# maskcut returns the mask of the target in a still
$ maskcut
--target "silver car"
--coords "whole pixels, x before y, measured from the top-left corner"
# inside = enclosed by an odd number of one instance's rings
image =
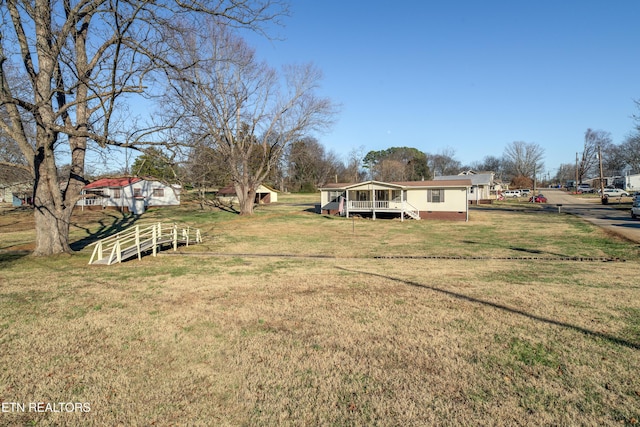
[[[635,197],[631,210],[631,217],[635,219],[636,218],[639,216],[640,216],[640,198]]]

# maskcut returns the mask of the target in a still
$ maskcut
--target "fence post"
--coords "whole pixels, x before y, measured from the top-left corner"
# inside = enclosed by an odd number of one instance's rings
[[[176,251],[177,251],[178,234],[177,231],[177,225],[178,224],[174,223],[173,232],[173,250]]]
[[[160,230],[156,230],[159,228],[160,224],[159,224],[152,226],[152,253],[153,257],[156,257],[157,251],[157,241],[158,237],[157,235],[159,231]]]
[[[140,261],[141,259],[141,253],[140,240],[140,236],[139,225],[136,225],[135,228],[135,240],[138,258]]]

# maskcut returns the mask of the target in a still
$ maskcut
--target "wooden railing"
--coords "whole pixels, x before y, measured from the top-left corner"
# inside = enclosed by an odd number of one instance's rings
[[[347,204],[347,209],[355,211],[370,211],[379,210],[381,211],[388,210],[406,213],[411,217],[415,219],[420,219],[419,210],[406,201],[354,201],[350,200]]]
[[[141,260],[143,253],[151,251],[152,255],[156,256],[158,251],[165,245],[170,244],[175,252],[180,244],[188,245],[202,242],[201,234],[199,229],[192,229],[187,226],[180,226],[175,223],[171,225],[156,223],[147,226],[137,225],[91,244],[95,246],[89,264],[105,264],[110,265],[136,256]]]

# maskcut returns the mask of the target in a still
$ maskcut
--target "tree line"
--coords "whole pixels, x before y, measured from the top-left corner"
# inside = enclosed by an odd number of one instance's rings
[[[575,161],[571,161],[561,164],[553,179],[560,183],[565,183],[569,181],[576,181],[580,183],[589,178],[599,177],[600,157],[602,161],[602,172],[605,177],[621,176],[627,173],[640,173],[640,117],[634,116],[635,127],[624,140],[618,144],[614,143],[609,132],[602,130],[586,129],[584,136],[584,143],[576,153]],[[636,102],[636,106],[640,107],[640,103]]]
[[[353,149],[344,158],[325,148],[317,138],[306,136],[293,141],[281,150],[270,171],[261,182],[281,191],[298,192],[314,192],[328,183],[352,183],[368,179],[391,182],[430,180],[436,176],[455,175],[466,169],[495,172],[499,178],[511,182],[522,178],[531,179],[537,170],[542,172],[544,151],[538,144],[519,141],[509,144],[501,157],[487,156],[482,160],[466,165],[457,160],[453,149],[447,149],[434,154],[421,151],[412,147],[392,147],[382,150],[366,151],[364,146]],[[152,147],[136,159],[129,173],[140,176],[150,176],[198,189],[214,189],[228,185],[233,179],[224,155],[214,148],[205,144],[192,146],[184,158],[170,157],[168,152]]]

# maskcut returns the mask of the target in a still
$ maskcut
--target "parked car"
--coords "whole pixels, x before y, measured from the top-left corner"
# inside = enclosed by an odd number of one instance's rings
[[[540,194],[533,196],[529,199],[529,202],[540,203],[547,203],[547,199],[544,195]]]
[[[640,198],[635,198],[631,210],[631,217],[635,219],[636,218],[640,216]]]
[[[530,189],[521,189],[518,191],[520,191],[522,196],[525,197],[530,195],[531,191]]]
[[[588,184],[579,184],[577,189],[578,189],[579,192],[586,193],[593,193],[594,191],[594,189]]]
[[[603,197],[610,197],[608,198],[617,197],[622,197],[629,196],[629,193],[621,189],[615,188],[605,188],[604,190]]]
[[[507,190],[502,193],[504,197],[510,197],[514,198],[521,197],[521,192],[518,190]]]

